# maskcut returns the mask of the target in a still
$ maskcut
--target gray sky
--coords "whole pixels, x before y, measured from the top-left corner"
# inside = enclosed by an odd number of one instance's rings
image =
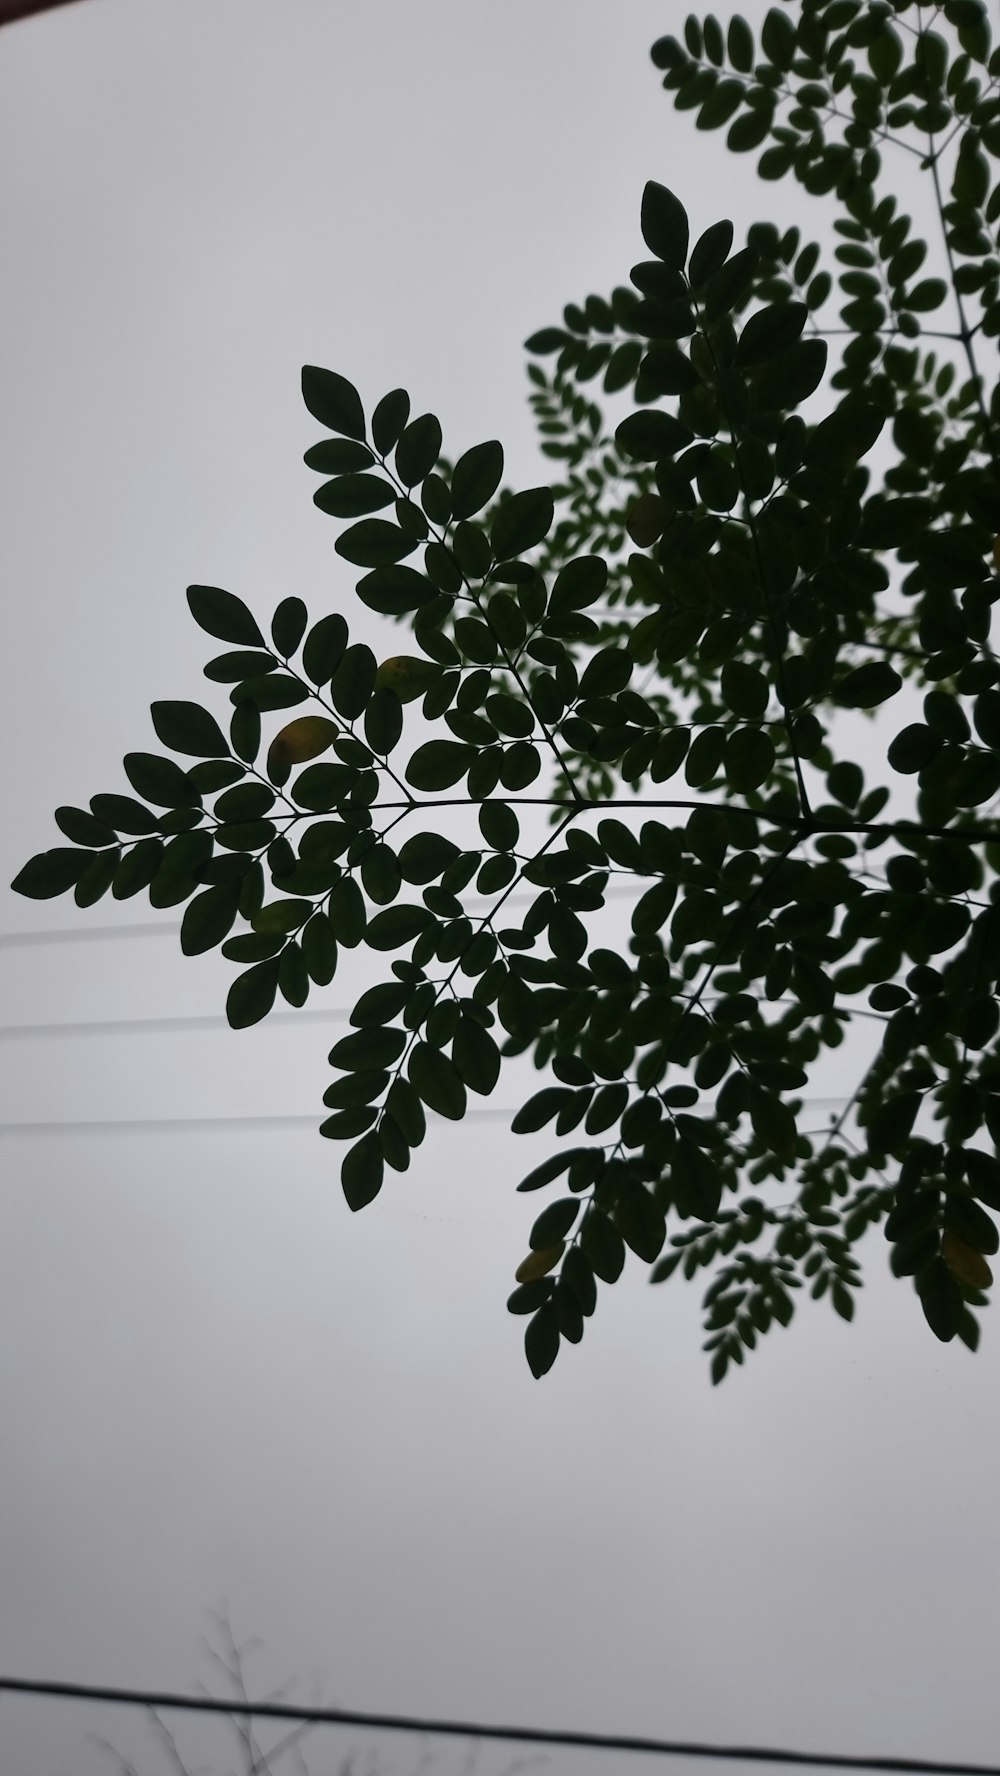
[[[411,1169],[358,1218],[341,1201],[338,1153],[309,1126],[4,1135],[0,1269],[0,1671],[164,1688],[212,1678],[197,1645],[209,1608],[228,1597],[237,1633],[262,1637],[257,1688],[289,1674],[341,1706],[676,1736],[983,1760],[996,1758],[998,1364],[993,1328],[978,1359],[930,1338],[908,1286],[890,1285],[878,1234],[854,1330],[809,1305],[721,1390],[709,1389],[693,1288],[648,1289],[639,1263],[605,1299],[583,1345],[535,1385],[503,1304],[535,1210],[510,1185],[547,1146],[485,1119],[437,1129]],[[228,586],[265,617],[284,593],[350,612],[353,586],[300,455],[318,433],[297,392],[301,362],[327,364],[354,379],[369,404],[399,382],[442,419],[449,454],[499,435],[514,485],[544,480],[525,401],[522,338],[641,258],[638,201],[647,176],[675,187],[696,220],[816,217],[796,189],[756,186],[751,165],[674,113],[648,60],[649,43],[678,20],[668,3],[538,0],[91,0],[0,32],[2,566],[6,595],[4,880],[53,838],[52,807],[122,786],[121,753],[154,745],[147,707],[154,697],[198,697],[204,647],[182,597],[190,580]],[[353,973],[294,1015],[236,1035],[223,1028],[1,1037],[4,1123],[278,1114],[316,1118]],[[0,924],[4,1025],[221,1014],[231,967],[215,956],[180,962],[173,916],[136,901],[78,912],[69,900],[39,906],[7,895]],[[163,1768],[143,1723],[49,1703],[1,1699],[0,1766],[18,1776],[95,1776],[110,1765],[84,1737],[93,1726]],[[116,922],[158,927],[157,934],[55,940]],[[346,1742],[316,1734],[308,1755],[319,1776]],[[356,606],[355,632],[386,652],[386,628]],[[383,1745],[382,1771],[408,1771],[408,1747]],[[513,1074],[496,1102],[518,1102]]]

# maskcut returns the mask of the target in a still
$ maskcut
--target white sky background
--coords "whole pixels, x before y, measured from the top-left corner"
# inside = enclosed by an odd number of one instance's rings
[[[998,1755],[996,1328],[977,1359],[931,1339],[908,1285],[890,1285],[879,1234],[854,1330],[809,1303],[718,1391],[709,1387],[693,1288],[647,1289],[638,1261],[544,1383],[532,1383],[504,1301],[538,1204],[510,1186],[548,1146],[483,1120],[436,1128],[412,1169],[357,1218],[339,1194],[339,1149],[302,1128],[4,1136],[0,1298],[0,1672],[159,1688],[212,1680],[198,1645],[209,1608],[228,1597],[238,1634],[263,1638],[256,1688],[289,1674],[341,1706],[721,1740],[987,1761]],[[356,381],[368,406],[399,382],[442,419],[448,454],[499,435],[514,486],[545,480],[525,400],[522,338],[592,290],[608,290],[642,254],[638,201],[647,176],[676,188],[694,220],[820,217],[795,188],[756,185],[752,164],[674,113],[647,58],[650,42],[684,15],[665,1],[498,0],[91,0],[0,32],[0,182],[4,651],[5,879],[56,837],[51,808],[124,785],[122,752],[155,746],[147,706],[157,696],[227,703],[199,674],[211,643],[190,622],[182,591],[191,580],[230,587],[265,618],[285,593],[351,612],[353,582],[300,457],[318,433],[297,392],[301,362],[328,364]],[[320,1113],[337,1013],[354,1002],[340,980],[308,1009],[252,1030],[1,1039],[4,1122]],[[230,966],[214,956],[183,963],[168,928],[156,936],[0,945],[3,1024],[221,1013]],[[0,1768],[17,1776],[93,1776],[111,1766],[85,1738],[91,1726],[161,1769],[144,1724],[109,1711],[0,1699]],[[2,933],[178,922],[139,899],[78,912],[69,898],[40,906],[6,895]],[[317,1733],[307,1749],[314,1776],[334,1767],[346,1741]],[[354,631],[388,653],[401,637],[355,605]],[[379,1746],[383,1772],[410,1770],[406,1747]]]

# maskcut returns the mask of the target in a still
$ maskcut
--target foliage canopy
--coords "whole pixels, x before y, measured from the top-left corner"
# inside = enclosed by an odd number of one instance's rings
[[[55,814],[65,843],[29,861],[13,886],[38,899],[72,890],[79,907],[147,891],[153,907],[185,906],[180,942],[187,956],[217,947],[239,968],[227,1002],[236,1029],[333,982],[341,950],[365,946],[384,962],[333,1050],[323,1134],[343,1144],[342,1189],[357,1210],[408,1164],[434,1116],[457,1120],[496,1088],[505,1058],[528,1053],[547,1080],[514,1115],[515,1133],[555,1126],[552,1152],[517,1188],[555,1191],[533,1222],[508,1307],[524,1317],[531,1372],[544,1374],[634,1253],[659,1280],[706,1270],[706,1347],[716,1381],[775,1323],[788,1324],[801,1287],[852,1318],[861,1236],[881,1223],[895,1276],[911,1278],[931,1331],[976,1348],[1000,1209],[1000,666],[989,635],[1000,584],[1000,399],[994,377],[1000,318],[1000,63],[982,0],[808,0],[771,7],[757,39],[744,19],[690,18],[651,50],[672,102],[736,153],[757,152],[761,180],[791,179],[836,208],[833,252],[765,221],[737,242],[730,221],[692,225],[681,197],[653,181],[643,193],[639,226],[647,255],[609,296],[589,295],[528,340],[532,405],[557,484],[510,492],[496,440],[444,458],[440,422],[393,389],[369,411],[343,375],[307,366],[302,394],[326,435],[306,455],[363,605],[406,626],[414,651],[379,661],[338,612],[312,621],[299,597],[282,599],[266,634],[241,599],[213,586],[188,588],[194,621],[224,646],[204,672],[230,695],[228,726],[193,701],[152,704],[160,752],[125,756],[129,789]],[[827,1127],[809,1107],[810,1080],[851,1029],[859,1055],[853,1092]],[[885,183],[888,152],[922,175],[935,252]],[[614,891],[633,891],[627,951],[599,942],[602,911]],[[440,810],[474,809],[463,844],[446,836]],[[625,411],[614,428],[592,394],[596,381]]]

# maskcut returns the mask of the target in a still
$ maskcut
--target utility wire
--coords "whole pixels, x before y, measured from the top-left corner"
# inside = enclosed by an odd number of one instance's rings
[[[210,1013],[140,1018],[133,1017],[110,1019],[0,1025],[0,1039],[25,1039],[107,1034],[149,1034],[160,1031],[179,1033],[214,1028],[231,1028],[225,1015]],[[316,1009],[299,1008],[294,1010],[271,1012],[267,1022],[325,1022],[346,1020],[349,1014],[342,1008]]]
[[[786,1748],[726,1745],[669,1740],[630,1734],[607,1734],[440,1719],[320,1707],[306,1708],[276,1701],[235,1701],[210,1697],[0,1676],[0,1692],[41,1695],[75,1701],[84,1700],[157,1710],[174,1710],[297,1721],[313,1724],[345,1725],[382,1731],[665,1755],[793,1765],[897,1772],[919,1776],[1000,1776],[1000,1765],[894,1757],[794,1751]]]
[[[87,927],[55,929],[33,929],[17,932],[0,933],[0,947],[17,947],[65,942],[99,941],[131,937],[177,935],[181,928],[180,921],[159,922],[146,921]],[[640,893],[644,884],[644,879],[628,884],[611,884],[605,891],[604,898],[622,898]],[[504,905],[526,904],[535,897],[530,893],[510,895]],[[473,895],[472,899],[492,898]]]
[[[106,940],[131,937],[177,935],[181,928],[179,922],[157,923],[147,921],[101,926],[43,930],[35,929],[16,932],[0,933],[0,947],[11,948],[34,945]]]
[[[180,1117],[101,1118],[68,1120],[31,1120],[0,1123],[0,1135],[68,1134],[134,1132],[141,1130],[202,1132],[287,1127],[317,1127],[318,1111],[314,1113],[275,1113]],[[461,1120],[505,1120],[515,1115],[519,1106],[485,1106],[469,1108]],[[832,1109],[847,1103],[847,1096],[812,1097],[802,1100],[804,1107]]]
[[[35,1121],[0,1122],[0,1136],[65,1135],[124,1133],[143,1131],[169,1132],[182,1131],[199,1133],[229,1130],[234,1131],[300,1127],[317,1128],[321,1116],[319,1111],[312,1114],[272,1114],[158,1118],[154,1117]],[[517,1107],[484,1107],[468,1109],[461,1120],[505,1120],[514,1115]]]

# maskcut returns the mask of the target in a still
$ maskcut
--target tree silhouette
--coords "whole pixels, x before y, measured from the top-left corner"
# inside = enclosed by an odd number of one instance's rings
[[[307,366],[302,393],[327,436],[306,454],[364,606],[405,626],[414,650],[379,661],[339,612],[311,619],[297,596],[281,600],[267,634],[239,597],[214,587],[188,589],[194,620],[227,647],[204,668],[212,684],[231,686],[229,729],[195,702],[154,702],[153,727],[166,754],[128,753],[130,795],[104,794],[55,816],[67,843],[30,861],[14,887],[38,898],[72,890],[80,907],[145,891],[156,908],[185,904],[181,948],[190,956],[216,947],[241,968],[228,995],[229,1022],[239,1029],[333,981],[340,950],[365,946],[388,965],[353,1008],[351,1032],[333,1046],[324,1135],[348,1144],[340,1172],[348,1204],[360,1210],[410,1158],[434,1117],[456,1120],[495,1088],[505,1057],[530,1054],[547,1079],[513,1117],[515,1133],[553,1126],[558,1142],[517,1188],[560,1190],[535,1219],[508,1307],[526,1318],[526,1356],[537,1377],[573,1342],[632,1251],[658,1281],[707,1269],[706,1346],[716,1381],[775,1323],[788,1324],[801,1288],[852,1317],[861,1236],[882,1224],[894,1275],[911,1278],[933,1333],[974,1346],[998,1241],[1000,1100],[1000,669],[990,637],[1000,528],[995,342],[1000,328],[1000,65],[982,0],[807,0],[770,9],[757,42],[746,21],[690,18],[651,50],[674,105],[757,161],[764,183],[788,177],[837,205],[832,252],[772,223],[691,225],[680,196],[650,182],[637,219],[647,255],[609,296],[589,295],[528,340],[532,404],[557,484],[510,492],[496,440],[444,458],[440,423],[395,389],[368,410],[342,374]],[[817,1065],[859,1029],[857,1084],[829,1127],[808,1106]],[[935,252],[886,184],[890,151],[921,174]],[[613,889],[633,891],[628,946],[601,939]],[[625,416],[610,422],[592,392],[597,379]],[[407,732],[406,708],[418,702],[432,734]]]

